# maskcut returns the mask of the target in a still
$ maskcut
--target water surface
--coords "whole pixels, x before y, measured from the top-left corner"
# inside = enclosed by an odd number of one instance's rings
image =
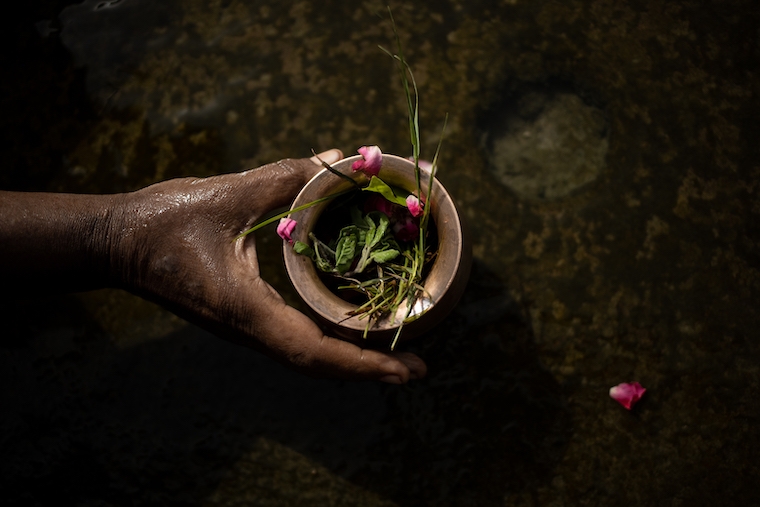
[[[757,503],[759,318],[758,81],[760,11],[751,1],[453,1],[391,4],[420,87],[423,155],[431,156],[446,112],[449,116],[439,176],[457,201],[474,234],[475,267],[463,301],[447,320],[409,348],[427,359],[430,377],[402,387],[308,379],[203,332],[151,304],[115,290],[63,296],[44,294],[30,301],[5,294],[2,363],[2,497],[17,505],[725,505]],[[409,154],[403,98],[390,62],[376,47],[393,44],[383,2],[111,1],[33,3],[11,32],[16,42],[4,51],[2,188],[78,192],[124,192],[170,177],[235,171],[336,146],[348,154],[363,144],[377,144],[388,153]],[[279,239],[264,232],[258,240],[265,276],[294,304],[299,304],[283,272]],[[647,387],[646,396],[630,413],[609,398],[609,387],[633,379]]]

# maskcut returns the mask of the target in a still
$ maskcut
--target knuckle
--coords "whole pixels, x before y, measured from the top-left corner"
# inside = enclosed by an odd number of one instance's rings
[[[310,350],[296,349],[287,351],[287,359],[293,366],[300,370],[306,371],[311,370],[314,368],[317,362],[315,354]]]

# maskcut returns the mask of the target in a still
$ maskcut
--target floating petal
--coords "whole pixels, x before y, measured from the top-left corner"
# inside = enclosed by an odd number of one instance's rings
[[[624,407],[629,410],[630,410],[635,403],[638,402],[646,391],[638,382],[632,382],[630,383],[622,383],[610,389],[609,393],[611,398],[619,402]]]

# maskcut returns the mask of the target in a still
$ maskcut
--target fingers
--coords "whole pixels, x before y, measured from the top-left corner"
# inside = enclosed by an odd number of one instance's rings
[[[428,372],[424,362],[415,354],[385,352],[362,348],[352,343],[326,336],[313,321],[300,312],[286,304],[267,283],[258,278],[260,285],[255,289],[257,310],[252,334],[267,353],[282,362],[312,376],[353,380],[376,380],[401,385],[412,379],[423,378]],[[322,162],[333,164],[342,159],[343,153],[334,148],[309,159],[286,159],[243,174],[253,183],[252,189],[257,191],[259,209],[267,210],[288,204],[303,185],[323,168]]]
[[[270,300],[268,304],[272,310],[259,325],[259,331],[263,334],[260,338],[280,360],[311,376],[356,380],[376,380],[396,384],[403,384],[412,379],[423,378],[427,373],[427,365],[417,356],[410,353],[395,353],[364,349],[354,344],[324,335],[314,322],[297,310],[283,303]]]
[[[404,363],[409,370],[410,374],[409,379],[419,379],[424,378],[427,374],[427,367],[424,361],[416,355],[408,352],[399,352],[393,354],[395,358]],[[396,382],[396,380],[393,376],[390,376],[379,379],[382,381],[390,383],[405,383],[403,382]]]

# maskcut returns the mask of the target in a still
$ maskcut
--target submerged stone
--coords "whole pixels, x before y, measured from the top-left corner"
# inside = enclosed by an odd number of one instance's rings
[[[603,169],[608,148],[607,121],[601,110],[587,104],[577,95],[570,93],[549,94],[534,92],[522,97],[514,107],[498,112],[494,122],[495,127],[486,136],[491,169],[501,182],[524,199],[550,200],[563,197],[597,178]]]

